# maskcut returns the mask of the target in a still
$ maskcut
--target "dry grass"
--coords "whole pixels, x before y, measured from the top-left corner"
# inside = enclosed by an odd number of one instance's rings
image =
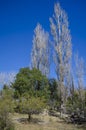
[[[24,115],[15,113],[12,117],[13,119],[14,124],[15,122],[15,129],[18,130],[86,130],[86,126],[85,128],[80,127],[82,126],[77,126],[65,123],[64,121],[56,117],[54,117],[46,115],[40,115],[36,116],[38,115],[33,115],[33,118],[31,123],[28,123],[26,119],[27,119],[27,115]]]

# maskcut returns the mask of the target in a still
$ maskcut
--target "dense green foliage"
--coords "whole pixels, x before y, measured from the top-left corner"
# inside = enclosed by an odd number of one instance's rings
[[[85,113],[84,114],[86,113],[86,98],[83,99],[82,102],[79,97],[79,94],[77,90],[76,91],[74,91],[73,97],[69,96],[67,100],[66,106],[67,106],[68,110],[70,110],[70,112],[72,113],[72,112],[77,112],[77,109],[79,109],[80,111],[84,111]],[[85,91],[85,90],[84,91]],[[86,93],[86,92],[85,93]]]
[[[58,108],[60,105],[60,97],[58,91],[58,81],[57,83],[56,79],[52,78],[54,79],[49,79],[49,88],[50,94],[49,98],[50,96],[49,101],[49,105],[51,109]]]
[[[23,94],[27,92],[28,92],[29,95],[36,95],[38,94],[40,96],[46,95],[47,97],[47,92],[49,91],[47,91],[49,86],[48,85],[48,81],[46,77],[47,76],[42,75],[41,71],[40,71],[36,69],[35,68],[31,70],[28,68],[22,68],[16,76],[16,80],[15,81],[12,85],[15,91],[15,97],[17,98]]]

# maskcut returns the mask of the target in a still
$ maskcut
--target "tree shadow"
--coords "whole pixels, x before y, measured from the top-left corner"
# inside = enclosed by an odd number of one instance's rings
[[[84,124],[79,125],[81,124],[79,124],[75,125],[77,124],[73,125],[75,126],[75,128],[70,130],[77,130],[75,129],[82,130],[86,130],[86,125]]]
[[[25,124],[31,123],[36,124],[42,123],[45,122],[40,119],[36,118],[31,118],[30,122],[29,120],[28,122],[28,118],[21,118],[17,119],[18,122],[24,124]]]
[[[84,124],[79,127],[83,130],[86,130],[86,124]]]

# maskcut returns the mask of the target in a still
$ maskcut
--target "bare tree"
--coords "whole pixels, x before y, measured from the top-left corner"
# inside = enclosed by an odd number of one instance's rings
[[[53,43],[54,49],[54,59],[55,67],[57,78],[60,84],[59,85],[61,100],[61,106],[64,102],[64,96],[65,86],[64,88],[65,84],[64,86],[65,82],[65,76],[69,73],[71,60],[72,50],[71,37],[68,24],[68,20],[66,12],[61,8],[59,3],[56,3],[54,7],[54,13],[52,17],[51,19],[50,17],[50,22],[51,32],[53,37],[54,43],[53,41],[54,45]]]
[[[71,69],[71,70],[66,79],[67,79],[66,85],[67,83],[67,89],[66,96],[70,97],[71,99],[71,104],[74,105],[74,99],[75,87],[74,78],[73,69]]]
[[[7,73],[7,77],[8,85],[9,85],[14,82],[15,78],[16,78],[16,74],[18,73],[14,72],[9,72],[11,73]]]
[[[32,68],[34,68],[34,67],[40,70],[44,75],[48,76],[49,72],[49,36],[47,32],[45,32],[41,25],[38,23],[34,31],[33,41],[33,45],[31,55],[31,60]]]
[[[0,86],[1,88],[4,83],[5,85],[5,73],[0,72]]]
[[[82,108],[84,104],[83,103],[83,102],[85,98],[85,87],[84,83],[85,69],[85,64],[83,58],[79,58],[78,54],[76,54],[75,57],[75,71],[76,69],[75,73],[76,72],[77,86],[78,87],[77,90],[78,88],[79,97],[81,104]]]
[[[17,72],[8,72],[10,73],[5,72],[1,72],[0,75],[0,84],[2,88],[4,84],[10,85],[15,79],[16,73]]]

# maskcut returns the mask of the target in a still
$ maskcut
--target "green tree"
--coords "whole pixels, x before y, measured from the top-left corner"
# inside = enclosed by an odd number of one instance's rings
[[[53,79],[49,79],[49,85],[50,97],[50,101],[49,99],[50,103],[49,103],[51,108],[59,107],[60,103],[60,97],[58,93],[58,81],[57,83],[56,79],[52,78]]]
[[[17,97],[17,98],[21,96],[25,93],[28,92],[29,95],[34,95],[38,94],[39,96],[44,95],[48,96],[47,95],[48,91],[47,91],[49,86],[48,85],[48,78],[47,80],[46,76],[42,75],[41,71],[38,71],[40,70],[34,68],[31,70],[28,68],[21,68],[19,72],[16,76],[16,80],[15,81],[12,85],[14,89],[15,97]]]
[[[28,120],[30,123],[31,119],[31,115],[33,114],[40,113],[45,107],[46,109],[47,104],[45,98],[43,97],[39,97],[29,96],[28,94],[24,94],[24,96],[20,98],[19,106],[20,108],[20,112],[25,113],[23,114],[28,114]]]
[[[36,111],[41,111],[39,110],[43,109],[44,100],[45,100],[47,104],[48,103],[49,97],[49,90],[48,79],[41,73],[42,72],[35,68],[34,67],[31,71],[29,68],[22,68],[16,76],[15,82],[12,85],[12,86],[14,89],[14,93],[16,101],[16,110],[19,112],[23,112],[28,114],[30,119],[30,115],[34,113]]]

